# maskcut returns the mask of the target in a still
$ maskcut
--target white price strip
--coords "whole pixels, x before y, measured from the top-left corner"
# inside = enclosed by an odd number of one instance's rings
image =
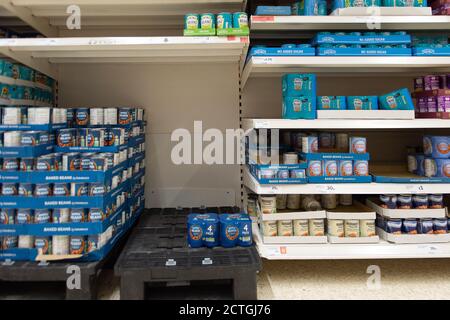
[[[270,123],[267,121],[257,121],[256,126],[258,128],[270,128]]]
[[[271,186],[271,192],[274,193],[278,193],[279,189],[277,186]]]
[[[261,60],[262,63],[266,63],[269,64],[273,62],[273,58],[269,57],[266,57],[262,59]]]
[[[411,185],[405,185],[405,188],[407,192],[414,193],[423,193],[424,191],[425,190],[423,185],[413,184]]]
[[[315,186],[318,193],[323,193],[327,194],[329,193],[331,194],[336,193],[336,187],[333,185],[319,184]]]
[[[426,254],[430,255],[434,255],[438,253],[438,248],[432,245],[418,245],[417,248],[418,250],[422,251]]]

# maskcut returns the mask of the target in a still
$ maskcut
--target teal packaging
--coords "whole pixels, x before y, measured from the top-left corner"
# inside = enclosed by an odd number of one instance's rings
[[[283,96],[297,97],[306,96],[316,96],[316,76],[313,74],[285,74],[282,78],[282,90]]]
[[[398,90],[379,97],[380,109],[387,110],[414,110],[414,106],[412,100],[411,95],[408,89],[405,88]]]
[[[315,16],[319,15],[319,1],[321,0],[303,0],[301,1],[297,1],[292,4],[291,11],[293,15]]]
[[[184,25],[184,29],[187,30],[195,30],[199,29],[200,25],[199,15],[194,13],[190,13],[185,15]]]
[[[0,98],[7,99],[11,98],[11,86],[3,83],[0,83]]]
[[[333,3],[333,10],[340,8],[355,7],[366,7],[377,6],[381,6],[382,1],[380,0],[334,0]]]
[[[346,103],[346,97],[344,96],[318,96],[317,99],[317,110],[344,110],[347,108]]]
[[[248,17],[246,13],[244,12],[236,12],[234,13],[233,14],[233,28],[244,28],[249,26],[248,23]]]
[[[348,96],[347,99],[347,109],[350,110],[377,110],[378,108],[378,97],[376,96]]]
[[[227,12],[222,12],[217,15],[216,23],[217,29],[225,29],[232,28],[233,24],[232,23],[233,19],[232,18],[232,14]]]
[[[309,96],[297,97],[291,97],[283,97],[282,118],[287,119],[316,119],[316,97]]]
[[[383,6],[386,7],[427,7],[427,0],[383,0]]]
[[[221,246],[228,248],[236,246],[252,246],[252,237],[251,220],[247,214],[223,214],[219,216],[220,224],[220,242]]]
[[[187,227],[188,231],[188,243],[190,247],[196,248],[204,246],[211,247],[218,246],[219,242],[219,220],[217,214],[211,213],[207,213],[205,214],[190,214],[188,217]]]
[[[3,59],[1,59],[1,65],[2,67],[0,71],[1,71],[1,75],[7,77],[13,78],[13,63],[7,60]]]
[[[200,15],[200,29],[215,29],[215,17],[213,14],[209,13],[205,13]]]

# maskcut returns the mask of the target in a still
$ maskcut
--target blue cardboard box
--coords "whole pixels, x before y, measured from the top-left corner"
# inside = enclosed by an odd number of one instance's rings
[[[378,97],[376,96],[348,96],[347,99],[347,109],[350,110],[378,110]]]
[[[310,96],[316,96],[316,74],[287,74],[282,77],[282,90],[283,96],[295,97]]]
[[[283,99],[282,118],[287,119],[317,119],[316,110],[316,97],[310,96],[304,96],[302,97],[284,97]]]
[[[380,109],[387,110],[414,110],[414,106],[412,100],[411,95],[408,89],[405,88],[398,90],[379,97]]]
[[[317,109],[320,110],[345,110],[347,107],[346,101],[346,97],[344,96],[318,96],[317,99]]]
[[[291,7],[289,6],[257,6],[255,13],[255,15],[271,15],[275,16],[286,15],[291,15]]]

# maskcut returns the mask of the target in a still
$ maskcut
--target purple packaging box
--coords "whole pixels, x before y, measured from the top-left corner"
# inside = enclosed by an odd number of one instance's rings
[[[418,112],[424,113],[422,112],[428,112],[427,103],[427,98],[425,97],[419,97],[417,100],[417,106]]]
[[[437,100],[435,96],[430,96],[432,97],[427,97],[426,100],[427,108],[427,112],[437,112]]]
[[[440,89],[440,76],[432,75],[426,75],[428,76],[424,76],[424,89],[427,91],[436,90]]]
[[[450,96],[446,95],[448,96],[437,96],[437,106],[438,112],[450,112]]]

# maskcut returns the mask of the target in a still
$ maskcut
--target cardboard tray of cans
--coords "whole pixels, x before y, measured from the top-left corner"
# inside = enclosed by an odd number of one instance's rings
[[[297,164],[270,165],[250,164],[248,165],[251,173],[260,184],[307,184],[306,172],[305,172],[305,177],[301,178],[288,178],[284,179],[280,178],[264,178],[263,174],[264,170],[274,171],[285,170],[300,170],[305,171],[307,167],[307,163],[301,163]]]
[[[26,124],[10,125],[0,124],[0,131],[45,131],[49,132],[54,131],[59,129],[63,129],[67,127],[66,123],[55,124],[51,123],[49,124]]]
[[[268,237],[263,235],[262,227],[260,228],[257,223],[252,223],[252,229],[254,237],[258,240],[255,242],[261,242],[265,244],[293,244],[291,245],[298,244],[323,244],[328,242],[327,236],[280,236]]]
[[[411,56],[413,51],[409,48],[340,48],[318,47],[316,53],[317,51],[317,56],[378,56]]]
[[[375,198],[371,198],[366,200],[366,204],[371,208],[378,214],[381,216],[393,219],[398,219],[421,218],[445,218],[447,215],[447,208],[437,209],[390,209],[384,208],[380,206],[380,201]]]
[[[287,220],[308,219],[322,219],[326,218],[326,210],[314,211],[294,211],[282,210],[278,210],[278,212],[274,214],[262,214],[258,209],[258,216],[261,222],[262,221]]]
[[[382,34],[366,35],[359,35],[324,33],[318,33],[313,39],[313,45],[322,44],[353,44],[362,45],[381,44],[379,45],[388,44],[411,44],[411,36],[403,34],[392,34],[386,35]]]
[[[271,57],[276,56],[315,56],[316,52],[315,48],[311,47],[299,48],[300,47],[292,48],[293,49],[278,47],[266,47],[262,48],[258,47],[259,48],[251,48],[248,58],[249,59],[252,57],[263,57],[267,56]]]
[[[46,145],[32,146],[28,146],[6,147],[0,147],[0,157],[7,157],[28,158],[32,158],[51,153],[53,151],[54,145],[52,144],[44,144]]]
[[[384,119],[388,120],[397,119],[406,119],[406,120],[415,118],[415,114],[414,110],[317,110],[317,118],[320,119]]]
[[[444,234],[395,234],[389,233],[378,227],[376,229],[378,234],[380,238],[386,241],[399,244],[403,244],[436,243],[441,243],[450,242],[450,233]]]
[[[414,47],[413,50],[413,55],[416,56],[450,56],[450,45],[445,46],[447,47],[436,48],[438,47]]]
[[[404,164],[391,164],[387,165],[381,164],[372,164],[370,171],[373,177],[373,181],[379,183],[439,183],[450,183],[450,178],[442,177],[429,177],[421,176],[408,172]]]
[[[371,7],[349,7],[345,8],[338,8],[333,11],[330,15],[345,16],[359,16],[357,17],[366,16],[373,16],[375,12],[377,16],[431,16],[432,12],[431,7],[375,7],[375,10],[371,10]]]

